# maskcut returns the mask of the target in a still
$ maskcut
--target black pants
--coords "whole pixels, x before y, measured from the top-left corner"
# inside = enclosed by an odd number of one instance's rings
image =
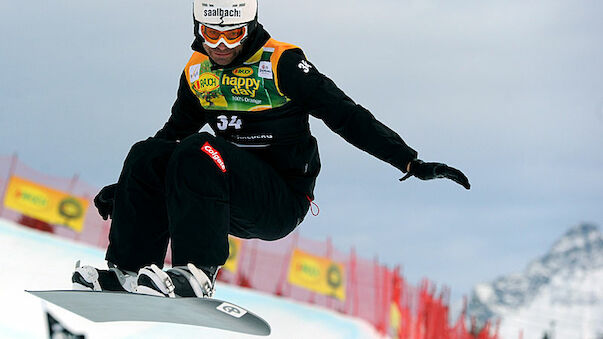
[[[310,206],[306,197],[293,191],[272,167],[249,152],[207,133],[193,134],[179,143],[153,138],[135,144],[126,158],[117,187],[106,259],[123,269],[133,271],[153,263],[163,268],[168,242],[171,238],[173,266],[180,266],[191,262],[197,266],[214,266],[224,264],[229,255],[228,234],[243,238],[257,238],[265,240],[275,240],[290,234],[303,219]],[[220,154],[219,158],[209,149],[207,154],[201,148],[207,143]]]

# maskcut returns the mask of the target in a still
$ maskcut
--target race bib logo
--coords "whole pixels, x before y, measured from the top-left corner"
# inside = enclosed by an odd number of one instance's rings
[[[234,70],[232,71],[233,75],[241,77],[248,77],[252,75],[253,75],[253,69],[250,67],[241,67]]]
[[[231,304],[224,302],[217,307],[218,310],[236,318],[240,318],[247,313],[247,311],[241,308]]]
[[[219,77],[212,73],[207,72],[200,75],[198,79],[192,83],[194,89],[200,92],[209,92],[214,90],[219,87]]]
[[[232,86],[231,90],[232,94],[246,96],[255,97],[258,90],[261,84],[260,80],[254,78],[240,77],[235,76],[231,77],[223,75],[222,81],[222,85]]]
[[[198,80],[200,75],[200,69],[201,65],[199,64],[194,65],[190,66],[189,71],[189,78],[191,83],[192,83]]]
[[[201,150],[205,153],[210,156],[210,157],[215,163],[224,174],[227,170],[225,164],[219,152],[212,147],[207,141],[201,148]]]
[[[265,61],[261,61],[259,64],[258,75],[259,77],[267,79],[273,79],[272,66],[271,62]]]

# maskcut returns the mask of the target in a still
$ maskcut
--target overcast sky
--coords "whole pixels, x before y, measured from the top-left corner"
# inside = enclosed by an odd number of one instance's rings
[[[317,120],[311,120],[312,131],[318,139],[324,167],[315,194],[322,213],[317,217],[308,216],[300,228],[303,236],[321,240],[332,235],[336,247],[346,251],[354,244],[362,257],[375,257],[390,265],[401,264],[412,283],[424,276],[452,287],[454,298],[468,293],[473,284],[522,269],[528,261],[545,252],[568,228],[584,221],[603,225],[603,43],[603,2],[598,0],[414,1],[387,0],[359,1],[288,1],[260,0],[260,20],[274,38],[301,46],[310,60],[357,102],[371,110],[377,118],[398,132],[425,160],[445,162],[464,170],[473,185],[469,192],[447,181],[421,182],[415,179],[400,184],[398,170],[352,147]],[[155,133],[168,118],[182,70],[190,56],[192,36],[191,1],[124,0],[91,1],[58,0],[54,1],[0,1],[0,156],[16,152],[26,164],[49,174],[67,177],[79,172],[81,178],[99,187],[115,181],[131,144]]]

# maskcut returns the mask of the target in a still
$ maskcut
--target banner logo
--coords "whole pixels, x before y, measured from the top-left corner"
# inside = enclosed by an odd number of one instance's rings
[[[310,257],[306,257],[304,258],[300,258],[297,263],[295,269],[300,279],[308,283],[316,283],[320,280],[321,276],[321,266],[319,262]]]
[[[89,204],[88,200],[72,196],[68,193],[57,190],[16,176],[12,176],[9,181],[4,199],[4,205],[9,208],[28,216],[51,224],[66,226],[78,232],[82,230],[85,215]]]
[[[206,143],[201,147],[201,150],[205,153],[210,156],[215,163],[220,169],[224,174],[227,170],[225,164],[219,152],[212,147],[208,142],[204,142]]]
[[[290,284],[325,295],[334,297],[345,301],[345,270],[344,265],[333,261],[327,258],[315,256],[296,249],[293,253],[289,267],[288,280]]]
[[[21,185],[15,189],[13,197],[22,207],[26,209],[37,210],[43,210],[49,207],[50,201],[49,197],[44,190],[35,186]]]
[[[68,219],[75,219],[80,218],[83,214],[84,210],[82,206],[78,200],[71,197],[67,197],[60,201],[58,209],[58,213],[62,216]]]
[[[224,264],[221,268],[236,274],[238,267],[238,260],[242,242],[240,239],[229,236],[228,238],[229,248],[229,256]]]
[[[332,264],[331,264],[327,270],[327,283],[331,288],[336,289],[342,286],[343,279],[342,273],[338,265]]]

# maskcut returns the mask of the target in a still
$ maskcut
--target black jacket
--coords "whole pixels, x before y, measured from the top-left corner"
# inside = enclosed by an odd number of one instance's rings
[[[199,99],[191,89],[185,71],[181,77],[177,97],[172,109],[172,114],[168,121],[155,137],[173,140],[179,140],[199,131],[207,122],[217,135],[247,149],[271,165],[298,192],[312,197],[315,180],[320,170],[320,163],[316,139],[311,136],[308,121],[310,115],[323,120],[328,127],[353,145],[405,172],[408,162],[417,157],[417,152],[405,144],[399,135],[378,121],[368,110],[357,104],[337,87],[334,82],[318,71],[314,65],[307,61],[301,49],[291,48],[282,53],[276,66],[276,74],[279,89],[290,101],[279,107],[257,112],[236,112],[237,118],[243,122],[240,129],[219,129],[217,117],[232,116],[233,111],[204,109]],[[233,69],[240,66],[266,44],[270,37],[260,24],[256,31],[248,39],[241,54],[229,66],[221,66],[213,64],[212,69]],[[192,46],[195,51],[205,54],[200,41],[196,40]]]

